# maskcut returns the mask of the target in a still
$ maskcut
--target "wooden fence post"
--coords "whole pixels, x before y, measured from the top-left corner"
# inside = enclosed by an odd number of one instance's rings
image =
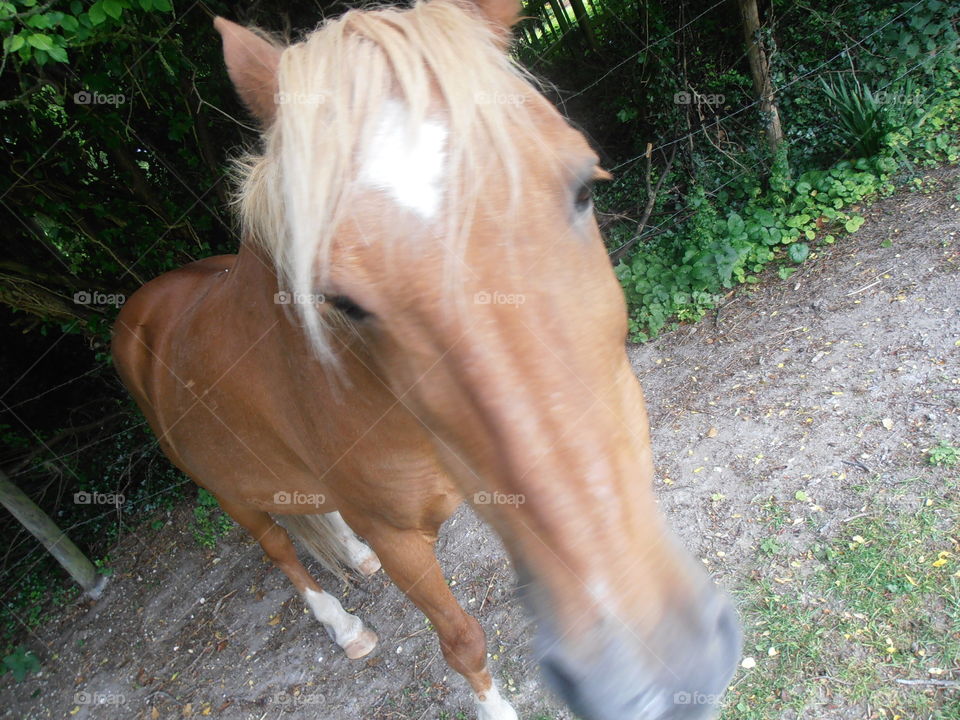
[[[88,595],[95,599],[99,597],[106,583],[106,577],[98,575],[93,565],[87,558],[56,524],[18,487],[11,482],[6,474],[0,471],[0,501],[31,534],[38,539]]]

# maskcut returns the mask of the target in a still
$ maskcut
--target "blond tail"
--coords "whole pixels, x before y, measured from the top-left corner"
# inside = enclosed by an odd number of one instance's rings
[[[323,513],[313,515],[273,515],[274,520],[284,527],[300,544],[314,558],[328,571],[344,582],[350,582],[343,566],[350,566],[344,545],[340,540],[330,519]]]

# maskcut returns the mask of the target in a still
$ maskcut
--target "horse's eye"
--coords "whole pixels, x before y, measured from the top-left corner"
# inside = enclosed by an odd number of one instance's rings
[[[326,302],[333,306],[337,310],[352,320],[357,321],[361,321],[369,317],[371,314],[357,304],[347,296],[339,295],[326,297]]]
[[[585,212],[590,209],[592,204],[593,190],[593,183],[589,182],[581,185],[576,194],[574,200],[575,208],[577,212]]]

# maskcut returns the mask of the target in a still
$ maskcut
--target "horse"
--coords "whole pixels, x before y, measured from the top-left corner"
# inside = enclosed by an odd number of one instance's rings
[[[626,306],[595,221],[591,196],[593,183],[609,177],[588,143],[545,98],[538,84],[510,56],[511,29],[520,15],[518,0],[419,0],[412,7],[349,11],[288,46],[259,31],[216,17],[228,76],[262,131],[258,149],[238,160],[236,202],[241,233],[237,254],[207,258],[162,275],[135,292],[118,315],[111,349],[120,377],[142,410],[166,455],[262,546],[349,659],[364,657],[376,647],[377,636],[319,585],[299,560],[290,536],[300,539],[331,569],[345,565],[365,577],[381,569],[431,621],[447,663],[468,681],[479,720],[517,720],[516,711],[499,691],[488,666],[483,629],[455,600],[433,553],[440,526],[466,498],[499,535],[516,570],[523,605],[534,624],[534,649],[547,684],[584,720],[689,719],[711,716],[740,659],[741,631],[731,600],[674,538],[657,506],[651,483],[654,471],[644,396],[626,356]]]

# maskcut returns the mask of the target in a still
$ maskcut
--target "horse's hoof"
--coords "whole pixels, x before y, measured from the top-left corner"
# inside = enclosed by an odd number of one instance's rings
[[[358,659],[367,655],[376,647],[378,640],[377,636],[374,632],[364,629],[356,639],[347,644],[344,648],[345,653],[349,659]]]
[[[367,577],[374,575],[377,571],[381,569],[381,563],[377,555],[371,552],[369,556],[361,562],[357,568],[357,570],[362,576]]]

